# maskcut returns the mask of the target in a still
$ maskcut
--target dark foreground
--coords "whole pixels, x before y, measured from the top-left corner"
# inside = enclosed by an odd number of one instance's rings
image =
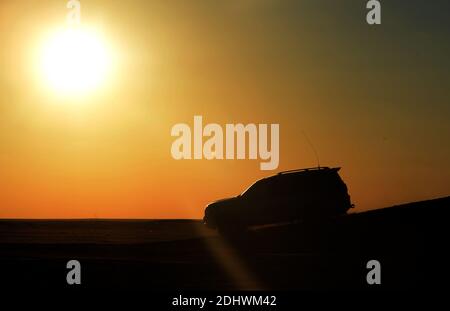
[[[161,290],[236,290],[357,289],[425,289],[447,287],[448,275],[449,221],[450,197],[408,204],[375,211],[349,215],[331,222],[314,224],[309,226],[295,225],[260,228],[232,241],[221,238],[214,231],[204,228],[200,221],[190,220],[137,221],[125,220],[34,221],[10,220],[0,221],[0,259],[2,288],[26,287],[39,289],[69,287],[66,282],[66,263],[74,258],[82,264],[82,288],[144,289]],[[366,281],[367,262],[374,259],[381,263],[382,284],[369,286]]]

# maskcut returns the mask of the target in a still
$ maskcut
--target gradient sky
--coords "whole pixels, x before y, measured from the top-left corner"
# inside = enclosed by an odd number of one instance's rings
[[[44,90],[36,66],[39,41],[51,30],[65,24],[66,0],[1,0],[0,6],[0,218],[198,218],[209,201],[238,194],[256,179],[275,173],[259,170],[259,160],[205,160],[177,161],[171,158],[171,126],[181,122],[192,124],[194,115],[202,115],[205,123],[280,123],[280,170],[317,165],[314,154],[303,135],[304,131],[316,147],[322,165],[339,166],[357,210],[373,209],[399,203],[450,195],[450,185],[450,2],[445,0],[421,1],[382,1],[382,26],[368,26],[365,21],[365,1],[306,0],[302,1],[260,0],[188,1],[82,0],[82,23],[100,27],[118,55],[116,67],[105,87],[89,97],[79,100],[55,96]]]

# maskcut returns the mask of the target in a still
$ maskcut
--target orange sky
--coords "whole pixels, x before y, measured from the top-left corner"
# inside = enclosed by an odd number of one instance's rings
[[[0,218],[198,218],[209,201],[238,194],[256,179],[276,172],[259,171],[260,160],[174,160],[171,156],[171,126],[181,122],[192,124],[194,115],[202,115],[205,123],[280,123],[280,170],[316,165],[314,154],[302,133],[306,132],[318,151],[322,165],[343,167],[341,174],[347,183],[353,201],[359,210],[372,209],[403,202],[450,195],[450,109],[448,20],[440,13],[446,2],[440,2],[432,9],[411,6],[409,10],[394,4],[385,5],[382,25],[375,28],[365,24],[364,7],[356,7],[352,1],[217,1],[82,1],[82,23],[99,26],[119,56],[116,68],[105,87],[82,99],[58,97],[42,87],[41,79],[35,69],[38,46],[46,33],[64,24],[66,9],[64,0],[6,1],[0,3],[0,168]]]

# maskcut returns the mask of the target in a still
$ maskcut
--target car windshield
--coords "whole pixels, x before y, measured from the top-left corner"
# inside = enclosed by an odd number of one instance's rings
[[[245,189],[239,196],[243,196],[247,194],[255,183],[251,184],[247,189],[246,187],[246,191]]]
[[[261,191],[260,190],[265,187],[266,183],[265,184],[264,180],[258,180],[247,188],[240,196],[250,196]]]

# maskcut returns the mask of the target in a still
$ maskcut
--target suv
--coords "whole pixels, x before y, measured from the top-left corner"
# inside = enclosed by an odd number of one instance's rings
[[[318,167],[281,172],[276,175],[261,179],[257,181],[241,194],[233,198],[223,199],[209,204],[205,210],[204,223],[211,228],[216,228],[223,233],[237,231],[253,226],[291,222],[299,222],[318,221],[345,214],[352,206],[346,185],[338,174],[340,168]]]

